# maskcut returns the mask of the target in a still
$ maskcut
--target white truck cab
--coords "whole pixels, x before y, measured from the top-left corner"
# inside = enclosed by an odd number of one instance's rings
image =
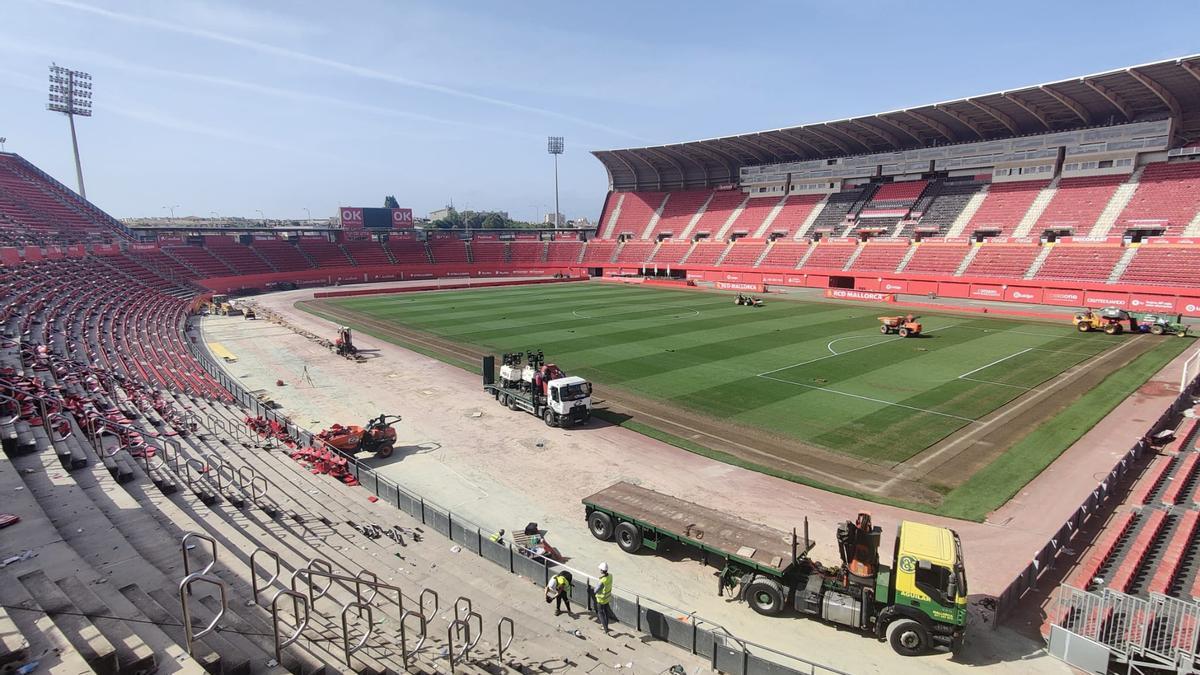
[[[557,414],[565,417],[570,416],[573,409],[580,407],[587,411],[591,411],[591,384],[583,378],[575,376],[569,376],[549,381],[547,388],[547,402],[550,408]]]

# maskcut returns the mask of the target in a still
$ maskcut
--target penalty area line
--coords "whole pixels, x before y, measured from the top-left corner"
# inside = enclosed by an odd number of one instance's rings
[[[993,366],[1031,351],[1034,348],[1027,348],[1008,356],[1003,357],[985,365],[962,374],[957,379],[967,379],[969,376]]]
[[[809,389],[858,399],[881,404],[903,408],[915,411],[959,420],[968,423],[979,423],[974,419],[917,407],[837,390],[774,377],[762,373],[758,377]]]

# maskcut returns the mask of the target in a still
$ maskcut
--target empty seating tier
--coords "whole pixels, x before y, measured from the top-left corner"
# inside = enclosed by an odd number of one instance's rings
[[[617,255],[616,262],[627,264],[636,264],[640,265],[645,263],[657,243],[649,240],[631,239],[623,243]]]
[[[547,242],[537,241],[514,241],[509,243],[509,260],[514,264],[525,264],[542,263],[546,262],[547,248]]]
[[[939,233],[945,233],[970,201],[983,187],[982,183],[972,181],[960,181],[944,182],[937,187],[937,192],[930,203],[921,214],[918,222],[914,225],[907,225],[900,235],[904,236],[912,234],[916,227],[920,227],[924,232],[936,228]]]
[[[1122,229],[1153,228],[1162,227],[1166,235],[1179,235],[1200,214],[1200,161],[1146,164],[1135,192],[1118,217],[1117,223]]]
[[[733,242],[722,262],[722,266],[739,267],[752,267],[759,259],[768,243],[762,239],[740,238]],[[800,256],[799,255],[790,263],[793,269]],[[778,246],[784,242],[780,241],[772,246]],[[808,242],[804,242],[803,248],[807,248]]]
[[[685,241],[667,240],[660,243],[649,262],[656,264],[661,264],[678,265],[692,248],[693,242],[689,241]]]
[[[592,240],[587,242],[583,257],[582,262],[590,265],[599,266],[611,263],[617,246],[619,242],[612,240]]]
[[[1040,251],[1040,246],[1028,244],[1023,245],[991,244],[984,243],[980,248],[975,257],[964,272],[965,276],[1001,277],[1022,279]]]
[[[909,247],[907,243],[881,243],[869,242],[863,245],[863,249],[850,267],[850,271],[894,272],[907,252]]]
[[[625,235],[641,238],[655,213],[662,203],[666,193],[658,192],[629,192],[622,195],[616,221],[611,230],[611,235],[606,234],[609,230],[609,222],[601,223],[600,234],[614,238]]]
[[[764,235],[769,236],[777,235],[785,238],[794,236],[825,196],[824,194],[812,194],[808,195],[790,195],[786,199],[776,218],[771,222]]]
[[[808,240],[801,241],[778,239],[771,244],[768,251],[759,264],[760,268],[783,269],[795,269],[812,244]],[[735,252],[739,252],[738,247],[744,244],[740,239],[727,256],[724,264],[729,265],[730,258],[734,256]]]
[[[903,271],[906,274],[953,275],[971,248],[968,244],[944,244],[934,241],[920,242]]]
[[[1151,244],[1142,244],[1119,279],[1121,283],[1167,286],[1200,287],[1200,247],[1190,246],[1175,247]]]
[[[671,193],[663,209],[662,214],[648,238],[655,239],[663,235],[669,235],[674,238],[681,238],[696,213],[709,199],[715,193],[705,190],[703,191],[680,191]],[[638,231],[634,235],[640,238],[644,232]]]
[[[295,244],[279,239],[257,239],[252,244],[253,248],[272,266],[278,271],[285,271],[313,268],[317,265],[299,250]]]
[[[326,240],[315,238],[302,238],[299,242],[299,249],[302,253],[315,262],[318,267],[341,267],[352,266],[353,262],[339,245]]]
[[[368,240],[353,240],[342,243],[343,248],[357,266],[385,266],[391,264],[391,260],[382,244]]]
[[[432,262],[425,242],[407,239],[392,238],[386,242],[386,249],[397,264],[428,264]]]
[[[433,239],[428,242],[429,252],[435,264],[468,263],[466,244],[462,239],[453,238],[451,239]]]
[[[854,244],[829,243],[820,242],[804,262],[803,268],[831,271],[838,271],[842,270],[858,246]]]
[[[1105,282],[1110,277],[1116,264],[1124,253],[1125,249],[1118,245],[1096,246],[1061,244],[1053,247],[1034,278],[1039,279],[1050,279]]]
[[[707,266],[712,266],[716,264],[729,246],[725,241],[713,241],[705,239],[698,242],[691,252],[683,262],[688,265]]]
[[[472,262],[481,263],[503,263],[507,262],[508,252],[508,244],[504,242],[488,241],[472,241],[470,245],[470,253]]]
[[[965,233],[969,234],[979,230],[988,230],[997,231],[1004,235],[1011,235],[1039,194],[1049,184],[1050,180],[1032,180],[991,184],[984,200],[967,225]]]
[[[1035,224],[1038,229],[1070,230],[1080,235],[1087,235],[1112,197],[1118,185],[1125,181],[1126,175],[1067,178],[1061,179],[1052,199]]]
[[[555,263],[574,264],[579,262],[584,250],[585,246],[590,246],[583,242],[573,241],[550,241],[547,246],[546,261],[550,263]]]
[[[690,239],[699,234],[706,234],[711,238],[716,237],[737,208],[745,201],[745,194],[737,190],[716,191],[702,215],[688,235]],[[744,209],[733,225],[733,229],[745,231],[748,227],[756,227],[762,220],[752,226],[748,223],[748,211]],[[673,236],[680,237],[681,232],[675,232]]]

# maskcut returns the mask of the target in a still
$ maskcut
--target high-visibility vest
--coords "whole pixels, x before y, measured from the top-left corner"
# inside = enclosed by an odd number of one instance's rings
[[[494,534],[490,537],[490,541],[491,541],[495,543],[499,543],[500,539],[502,538],[502,534],[498,532]]]
[[[609,603],[611,599],[613,580],[611,574],[606,574],[599,578],[600,584],[600,589],[595,594],[596,603],[605,605]]]
[[[566,578],[560,575],[556,575],[555,579],[556,586],[560,591],[564,591],[568,589],[570,585]]]

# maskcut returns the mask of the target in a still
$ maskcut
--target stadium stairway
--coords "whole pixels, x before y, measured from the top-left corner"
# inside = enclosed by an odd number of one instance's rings
[[[402,601],[408,609],[426,608],[428,642],[412,661],[418,672],[443,672],[456,606],[476,612],[472,652],[480,663],[455,665],[457,672],[497,672],[498,665],[518,672],[609,659],[598,632],[582,623],[583,641],[544,611],[523,611],[511,596],[521,594],[540,599],[540,590],[515,576],[501,575],[486,560],[463,553],[436,534],[422,536],[420,524],[388,506],[370,503],[367,492],[310,472],[289,458],[280,443],[259,440],[243,428],[242,410],[206,399],[167,395],[170,404],[188,410],[189,430],[176,429],[150,410],[131,422],[150,438],[172,438],[178,454],[133,462],[133,479],[119,485],[96,459],[70,472],[49,447],[85,438],[82,430],[37,445],[34,452],[0,460],[0,491],[18,496],[5,507],[22,518],[11,532],[29,535],[5,540],[4,559],[32,550],[37,563],[9,565],[1,592],[5,605],[23,607],[6,613],[30,643],[25,652],[61,661],[76,672],[123,673],[185,672],[400,672],[404,667],[397,647],[400,607],[390,614],[376,610],[375,625],[364,649],[352,655],[354,666],[344,671],[339,608],[357,597],[352,583],[334,583],[311,605],[306,638],[283,650],[284,662],[276,667],[268,599],[296,569],[330,570],[349,579],[375,580],[405,589]],[[186,554],[192,571],[209,567],[213,551],[217,552],[212,572],[237,600],[225,602],[219,630],[196,640],[194,661],[186,656],[178,589]],[[619,632],[610,646],[651,673],[667,669],[686,655],[642,646]],[[195,626],[206,625],[222,610],[219,598],[197,584],[191,605]],[[514,619],[517,634],[503,665],[491,658],[497,644],[491,629],[502,615]],[[217,498],[205,501],[202,488],[166,490],[142,472],[145,465],[175,475],[175,487],[204,483]],[[399,540],[365,534],[378,522],[403,533]],[[232,481],[234,476],[253,475],[253,490]],[[416,620],[408,626],[410,645],[415,642]],[[277,555],[280,574],[271,572]],[[102,454],[113,447],[100,442]]]

